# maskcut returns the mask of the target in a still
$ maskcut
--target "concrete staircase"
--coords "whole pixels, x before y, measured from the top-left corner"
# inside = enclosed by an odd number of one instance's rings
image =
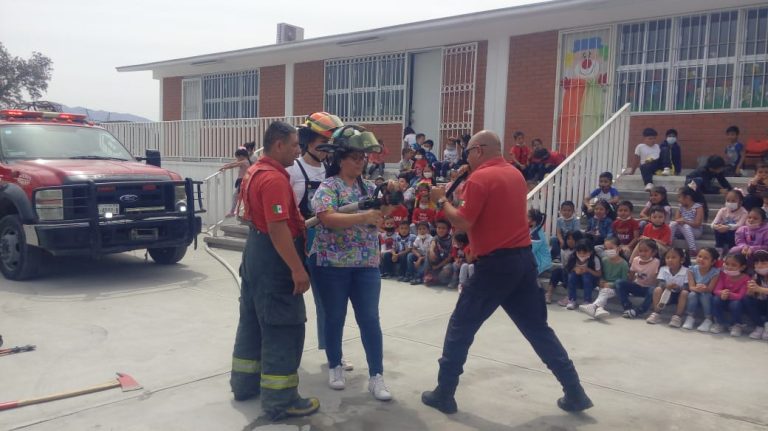
[[[242,252],[244,249],[249,230],[248,226],[239,222],[236,218],[226,219],[219,229],[217,236],[206,236],[202,239],[210,248],[219,248]]]
[[[626,175],[619,178],[614,185],[620,193],[622,200],[628,200],[633,203],[635,210],[633,214],[636,218],[642,208],[648,201],[649,193],[644,190],[644,185],[640,175]],[[724,204],[724,195],[706,195],[709,212],[702,237],[696,241],[699,247],[714,247],[714,235],[710,225],[717,212]],[[684,186],[685,176],[654,176],[654,185],[666,187],[668,194],[668,199],[673,209],[677,210],[678,206],[677,197],[677,190]],[[730,184],[745,191],[751,176],[742,177],[727,177]],[[681,239],[675,239],[673,243],[675,247],[687,248],[685,241]]]

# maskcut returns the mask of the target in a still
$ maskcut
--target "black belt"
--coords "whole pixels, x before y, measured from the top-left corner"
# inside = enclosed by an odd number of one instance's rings
[[[244,220],[241,221],[250,228],[250,230],[253,231],[258,234],[265,235],[269,235],[267,234],[269,233],[260,231],[252,222]],[[292,237],[292,241],[300,240],[298,239],[303,240],[305,239],[303,235],[300,235],[296,237]]]
[[[532,250],[531,246],[524,246],[526,247],[510,248],[505,248],[497,249],[485,255],[479,256],[478,259],[497,257],[505,257],[519,255]]]

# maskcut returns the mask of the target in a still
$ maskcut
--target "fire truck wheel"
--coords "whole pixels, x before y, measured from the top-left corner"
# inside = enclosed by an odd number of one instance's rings
[[[185,255],[187,250],[187,246],[181,246],[177,247],[153,248],[148,248],[148,253],[156,263],[166,265],[178,263]]]
[[[42,257],[42,250],[34,246],[27,244],[26,239],[21,221],[17,215],[8,215],[0,219],[0,270],[7,279],[14,280],[23,280],[32,278],[38,274]]]

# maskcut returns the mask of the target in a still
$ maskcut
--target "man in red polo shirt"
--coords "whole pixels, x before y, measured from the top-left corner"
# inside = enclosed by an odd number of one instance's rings
[[[463,205],[458,209],[445,198],[445,189],[433,188],[430,195],[457,229],[467,232],[473,252],[477,257],[474,274],[464,286],[448,325],[440,365],[437,389],[422,393],[422,402],[447,414],[458,411],[454,395],[474,337],[484,321],[501,305],[543,361],[562,385],[565,394],[556,404],[565,411],[582,411],[593,405],[585,393],[573,364],[554,332],[548,325],[544,293],[537,283],[536,261],[532,252],[527,220],[527,187],[523,175],[502,157],[500,140],[497,135],[489,131],[482,131],[471,138],[466,150],[468,162],[472,171],[465,184]]]
[[[242,181],[241,196],[244,207],[243,219],[249,223],[250,230],[243,255],[240,271],[242,279],[240,303],[240,315],[234,350],[230,383],[235,400],[240,401],[256,397],[261,393],[262,409],[272,420],[309,415],[318,410],[319,402],[316,398],[302,399],[298,393],[298,371],[304,346],[306,313],[303,295],[309,288],[309,277],[303,264],[305,228],[304,221],[295,202],[286,167],[291,166],[299,153],[297,129],[287,123],[276,121],[269,126],[264,137],[264,156],[249,168]]]

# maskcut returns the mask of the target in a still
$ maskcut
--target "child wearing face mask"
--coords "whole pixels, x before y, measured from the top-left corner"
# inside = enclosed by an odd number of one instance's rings
[[[421,176],[422,177],[418,179],[418,183],[425,183],[431,186],[435,186],[435,181],[433,168],[429,164],[423,168]]]
[[[764,251],[758,251],[753,256],[755,275],[754,279],[749,282],[747,288],[747,293],[743,300],[745,309],[755,327],[749,335],[751,339],[768,341],[768,323],[766,323],[766,315],[768,315],[768,252]]]
[[[735,338],[742,335],[743,326],[741,321],[742,305],[742,300],[747,291],[750,278],[746,273],[747,267],[747,258],[742,254],[730,254],[725,258],[722,272],[713,291],[712,304],[712,311],[715,321],[710,330],[711,333],[718,334],[730,327],[730,335]],[[725,317],[726,309],[730,314],[730,320]]]
[[[659,158],[662,169],[661,175],[666,176],[679,174],[681,170],[681,148],[678,142],[678,132],[674,129],[668,129],[665,134],[666,138],[660,145],[660,156]]]
[[[433,226],[435,225],[436,217],[436,210],[432,207],[428,197],[429,189],[428,185],[426,185],[426,195],[422,192],[425,188],[421,186],[419,188],[419,195],[417,199],[417,204],[412,215],[412,230],[415,230],[417,226],[420,222],[426,222]]]
[[[581,240],[576,244],[575,251],[571,256],[568,261],[565,268],[568,275],[567,283],[568,291],[568,295],[558,302],[559,305],[564,306],[569,310],[575,310],[577,306],[577,289],[582,288],[584,302],[591,302],[592,292],[601,276],[601,262],[595,253],[593,244],[588,240]]]
[[[601,262],[602,266],[602,278],[599,283],[599,289],[597,299],[592,303],[579,306],[579,310],[594,318],[600,319],[610,314],[605,308],[609,299],[615,296],[615,284],[620,280],[627,279],[629,268],[627,261],[622,258],[619,253],[619,240],[615,237],[608,237],[604,243],[604,257]]]
[[[394,220],[388,216],[383,223],[383,232],[379,234],[379,241],[381,254],[380,265],[381,277],[386,279],[394,274],[393,254],[395,253],[395,247],[397,234]]]
[[[651,304],[653,291],[656,286],[656,280],[660,265],[658,257],[658,248],[655,241],[651,240],[642,240],[638,243],[637,250],[637,256],[632,260],[628,276],[628,280],[621,280],[616,283],[616,290],[624,311],[622,317],[632,319],[645,313],[649,308]],[[634,308],[629,299],[630,295],[637,297],[643,297],[644,301],[640,307]]]
[[[711,293],[717,283],[720,274],[719,270],[715,267],[715,263],[719,257],[719,255],[716,249],[708,247],[699,251],[696,257],[696,263],[690,267],[688,279],[688,286],[689,292],[687,300],[686,310],[687,316],[682,328],[688,330],[694,329],[695,320],[694,315],[699,305],[701,306],[705,319],[696,329],[701,332],[709,332],[712,325],[712,315],[711,311],[712,297]]]
[[[681,317],[684,313],[687,301],[688,292],[686,289],[688,282],[688,275],[690,263],[689,259],[685,250],[678,248],[670,248],[664,257],[665,265],[659,271],[657,278],[657,287],[654,289],[652,299],[652,312],[645,322],[651,324],[656,324],[661,322],[661,317],[660,313],[667,304],[677,304],[676,311],[669,322],[669,326],[676,328],[680,328],[683,322]]]
[[[715,246],[721,254],[726,253],[736,244],[735,239],[736,230],[743,226],[746,222],[748,212],[742,205],[743,201],[743,197],[740,191],[734,189],[728,192],[725,197],[725,206],[719,210],[712,223],[712,228],[714,232],[715,242]]]
[[[413,176],[411,180],[411,185],[415,184],[422,176],[423,169],[429,164],[425,158],[425,151],[420,147],[415,153],[413,157]]]
[[[735,254],[742,254],[749,260],[752,254],[759,250],[768,250],[768,224],[765,223],[766,213],[760,208],[754,208],[747,214],[745,225],[736,230],[735,241],[736,245],[730,249],[730,253]]]
[[[408,274],[411,280],[410,285],[422,284],[424,275],[427,264],[427,256],[432,244],[433,238],[430,234],[430,225],[426,222],[420,222],[417,226],[417,235],[414,241],[411,252],[408,256]]]

